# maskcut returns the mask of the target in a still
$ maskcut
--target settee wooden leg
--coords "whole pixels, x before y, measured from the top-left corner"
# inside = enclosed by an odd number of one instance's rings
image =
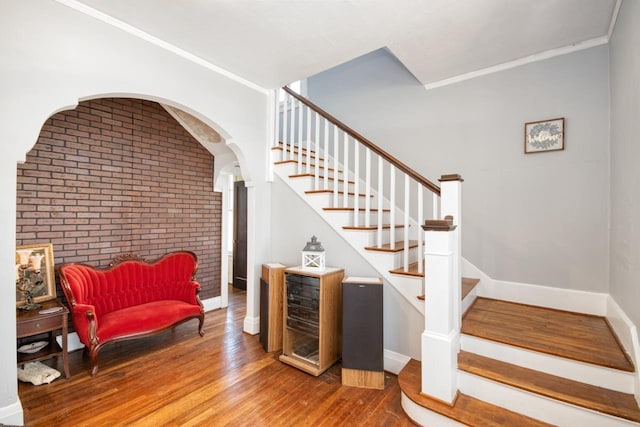
[[[203,337],[204,335],[203,327],[204,323],[204,319],[205,317],[203,313],[199,315],[199,329],[198,331],[200,336]]]
[[[92,369],[91,374],[92,377],[96,376],[97,373],[99,368],[98,367],[98,354],[97,349],[93,349],[89,351],[89,353],[92,365]]]

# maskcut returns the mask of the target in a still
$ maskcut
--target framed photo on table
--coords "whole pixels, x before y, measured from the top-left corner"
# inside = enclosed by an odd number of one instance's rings
[[[15,255],[16,303],[16,307],[26,306],[29,295],[35,303],[56,299],[53,247],[51,243],[44,243],[42,244],[37,244],[17,246]]]
[[[525,123],[525,140],[524,142],[525,154],[551,151],[564,150],[564,118],[553,119],[527,123]]]

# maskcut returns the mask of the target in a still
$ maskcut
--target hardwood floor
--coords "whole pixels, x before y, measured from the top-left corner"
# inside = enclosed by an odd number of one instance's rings
[[[397,377],[387,373],[384,391],[341,386],[340,365],[335,365],[320,377],[313,377],[278,361],[276,353],[264,353],[257,336],[242,334],[245,293],[230,290],[230,307],[206,313],[204,338],[198,337],[196,321],[188,322],[169,332],[154,337],[106,346],[100,353],[100,370],[95,378],[90,377],[90,362],[79,350],[70,354],[71,379],[58,379],[48,385],[35,386],[19,382],[19,393],[27,426],[122,426],[200,426],[330,426],[334,425],[399,426],[414,425],[403,412],[400,403],[400,391]],[[52,360],[52,364],[60,370],[61,366]]]

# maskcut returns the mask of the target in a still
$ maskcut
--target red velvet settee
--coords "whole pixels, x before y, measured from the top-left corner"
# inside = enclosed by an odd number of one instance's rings
[[[204,308],[198,296],[200,285],[194,279],[197,268],[197,258],[194,253],[187,251],[178,251],[167,254],[155,261],[149,263],[136,259],[127,259],[109,268],[102,269],[79,263],[64,263],[57,268],[62,288],[69,304],[74,327],[80,340],[88,350],[93,368],[90,375],[95,376],[98,370],[98,353],[103,346],[109,343],[143,337],[162,332],[190,319],[199,318],[199,334],[203,337]]]

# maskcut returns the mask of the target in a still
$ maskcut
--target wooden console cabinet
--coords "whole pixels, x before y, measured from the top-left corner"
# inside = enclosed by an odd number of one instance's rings
[[[283,326],[283,353],[280,357],[281,361],[297,368],[312,375],[317,376],[324,372],[339,359],[341,353],[342,335],[342,299],[341,284],[344,277],[344,270],[336,268],[327,268],[321,271],[311,271],[296,267],[286,269],[285,274]]]

